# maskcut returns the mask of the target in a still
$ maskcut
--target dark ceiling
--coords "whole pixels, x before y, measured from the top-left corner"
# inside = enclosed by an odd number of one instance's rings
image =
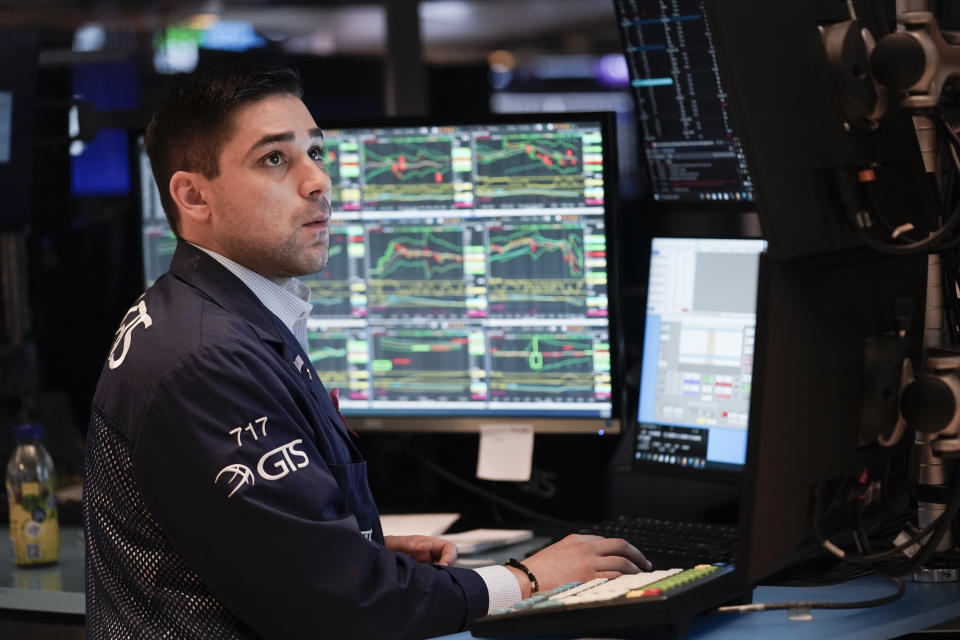
[[[18,0],[4,3],[0,9],[0,26],[32,29],[41,34],[41,46],[56,47],[70,41],[76,28],[96,23],[112,34],[151,32],[202,16],[224,20],[249,22],[260,33],[317,55],[382,55],[385,50],[387,10],[419,12],[423,58],[432,63],[468,62],[485,59],[492,50],[509,49],[520,55],[575,53],[608,53],[619,48],[612,0],[444,0],[365,2],[342,0],[216,0],[201,3],[178,0],[139,0],[134,3],[102,0]]]

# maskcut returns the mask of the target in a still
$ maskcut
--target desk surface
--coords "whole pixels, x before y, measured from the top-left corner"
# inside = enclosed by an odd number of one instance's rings
[[[871,640],[896,637],[960,617],[960,583],[933,585],[908,582],[905,596],[895,603],[870,609],[834,610],[814,610],[811,621],[790,621],[785,611],[776,611],[706,616],[695,620],[688,638],[692,640],[739,640],[745,637],[766,638],[775,637],[779,640]],[[80,527],[63,527],[60,562],[56,566],[39,569],[18,569],[9,560],[9,537],[0,534],[0,610],[33,612],[81,618],[84,612],[83,577],[83,543]],[[754,594],[754,602],[774,602],[804,600],[851,601],[875,598],[889,594],[893,586],[885,580],[867,577],[841,584],[816,587],[759,587]],[[471,633],[464,632],[443,637],[447,640],[473,640]]]
[[[771,611],[740,614],[718,614],[695,619],[686,640],[741,640],[745,638],[775,638],[779,640],[876,640],[896,637],[930,627],[960,617],[960,583],[934,585],[909,582],[906,586],[906,593],[900,600],[884,606],[865,609],[831,610],[813,610],[811,621],[789,620],[786,611]],[[888,581],[873,576],[835,585],[811,587],[757,587],[753,602],[816,601],[855,601],[876,598],[890,594],[895,587]],[[476,640],[469,632],[443,636],[443,640]]]
[[[0,610],[59,615],[80,618],[85,614],[83,562],[84,552],[82,529],[78,526],[62,526],[61,531],[61,549],[59,562],[51,567],[35,568],[19,568],[12,561],[11,539],[4,533],[0,535]]]

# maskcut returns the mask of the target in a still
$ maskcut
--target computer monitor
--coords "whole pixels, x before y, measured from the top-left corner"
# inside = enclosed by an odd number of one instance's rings
[[[899,470],[882,479],[885,489],[908,485],[904,462],[914,439],[909,428],[900,428],[898,401],[907,365],[919,370],[924,332],[928,255],[890,255],[867,248],[844,217],[846,206],[859,207],[858,172],[872,168],[882,184],[873,194],[877,208],[891,225],[907,213],[923,213],[925,206],[923,165],[909,117],[893,108],[876,126],[857,131],[854,121],[844,126],[842,85],[827,62],[821,28],[849,19],[851,9],[879,36],[884,25],[878,3],[770,2],[763,0],[706,0],[706,6],[736,129],[742,140],[756,187],[758,210],[769,250],[761,259],[749,433],[740,509],[740,542],[736,564],[742,578],[752,584],[805,559],[819,547],[815,529],[828,538],[851,533],[851,518],[827,519],[824,506],[832,502],[835,514],[850,516],[859,496],[868,502],[869,486],[855,491],[858,479],[872,484],[877,466]]]
[[[650,473],[679,469],[693,471],[687,475],[737,482],[745,461],[755,338],[759,258],[767,243],[761,239],[671,238],[657,237],[652,240],[634,448],[635,468]]]
[[[717,66],[717,57],[709,26],[703,14],[702,0],[614,0],[637,109],[652,198],[662,208],[674,207],[678,211],[689,211],[692,204],[708,204],[710,211],[752,211],[754,190],[744,154],[727,111],[726,95]]]
[[[92,139],[85,140],[78,148],[71,147],[71,194],[74,198],[124,196],[130,194],[130,170],[128,133],[122,126],[109,123],[111,119],[119,117],[118,113],[131,112],[139,106],[140,96],[139,79],[137,66],[131,59],[103,62],[88,62],[72,66],[72,95],[86,107],[80,113],[79,119],[81,138],[92,133]],[[110,113],[115,115],[100,115]]]
[[[613,202],[616,194],[613,113],[493,116],[479,121],[443,122],[424,117],[325,128],[326,165],[333,183],[329,262],[323,271],[301,278],[313,291],[314,311],[308,321],[309,354],[326,387],[340,389],[340,407],[354,429],[390,431],[479,431],[485,423],[529,423],[540,433],[616,433],[620,426],[620,340],[617,324],[617,272]],[[145,283],[149,284],[167,268],[176,242],[165,222],[145,154],[139,153],[142,196]]]
[[[745,457],[753,373],[759,258],[766,245],[764,239],[739,237],[656,237],[643,249],[647,259],[644,320],[637,334],[643,350],[624,378],[626,401],[623,434],[607,468],[607,515],[639,517],[736,526]]]
[[[33,153],[33,125],[36,106],[36,88],[39,44],[36,36],[24,31],[0,29],[0,57],[5,61],[0,67],[0,195],[0,232],[22,229],[30,217]]]

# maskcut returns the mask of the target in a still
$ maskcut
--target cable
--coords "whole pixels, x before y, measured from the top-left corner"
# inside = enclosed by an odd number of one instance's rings
[[[435,473],[459,487],[489,500],[521,515],[550,525],[565,528],[572,532],[581,528],[578,524],[535,511],[468,482],[404,444],[398,442],[393,445],[414,458],[420,463]]]
[[[960,249],[955,247],[945,251],[941,255],[941,262],[943,273],[943,301],[949,327],[949,334],[952,344],[960,344],[960,300],[957,295],[960,276]]]
[[[863,517],[865,506],[865,498],[861,494],[854,502],[851,506],[853,519],[855,524],[854,537],[859,553],[864,554],[868,554],[872,553],[872,547],[868,533],[865,526]]]
[[[820,507],[821,503],[820,486],[816,485],[812,488],[811,507],[811,528],[814,534],[823,547],[847,563],[869,567],[877,571],[893,574],[901,574],[910,572],[926,564],[936,552],[936,548],[951,526],[960,508],[960,474],[955,474],[951,498],[943,513],[938,518],[906,540],[884,551],[871,554],[848,554],[824,537],[821,527]],[[920,551],[913,554],[906,553],[914,546],[920,544]]]
[[[947,201],[941,201],[941,207],[950,214],[939,228],[922,239],[898,244],[879,240],[867,231],[858,221],[858,214],[851,217],[850,222],[856,234],[867,246],[880,252],[895,255],[909,255],[939,251],[954,245],[957,239],[948,237],[960,221],[960,209],[951,200],[948,195]],[[953,171],[950,175],[951,187],[954,183],[953,173],[960,172],[960,158],[957,154],[957,148],[960,148],[960,137],[939,112],[935,121],[948,135],[947,143],[953,162]],[[880,216],[878,207],[872,207],[878,222],[889,229]],[[870,190],[865,188],[864,192],[868,199],[872,201]]]
[[[955,474],[953,493],[945,509],[935,521],[936,527],[920,552],[913,557],[910,566],[910,572],[926,565],[936,552],[940,542],[951,528],[960,509],[960,474]]]
[[[955,275],[956,271],[956,265],[951,250],[947,250],[941,253],[940,258],[943,287],[943,302],[946,326],[948,330],[949,344],[956,344],[960,333],[960,326],[958,326],[958,309],[956,292],[957,288]]]
[[[737,612],[742,613],[747,612],[792,609],[843,609],[866,608],[880,606],[896,601],[904,595],[905,587],[904,582],[895,576],[878,575],[878,576],[895,584],[898,590],[894,593],[880,598],[860,601],[844,602],[832,602],[804,601],[769,603],[760,603],[744,605],[718,607],[717,612],[722,613]]]
[[[854,228],[861,240],[871,248],[881,252],[896,255],[913,255],[919,253],[927,253],[940,250],[942,248],[939,244],[940,240],[948,235],[960,221],[960,214],[956,213],[949,218],[948,222],[922,240],[896,245],[880,241],[875,238],[858,225],[854,223]],[[960,162],[957,167],[960,169]]]
[[[842,560],[851,564],[867,566],[889,558],[899,558],[914,545],[920,543],[936,526],[936,521],[919,531],[906,541],[881,552],[865,555],[849,554],[835,545],[823,536],[818,520],[813,532],[823,547]]]

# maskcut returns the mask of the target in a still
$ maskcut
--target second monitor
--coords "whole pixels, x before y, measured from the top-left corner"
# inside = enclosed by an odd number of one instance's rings
[[[759,256],[767,244],[762,239],[654,238],[652,242],[638,408],[635,458],[638,463],[738,472],[744,465],[753,371],[753,358],[756,327]]]
[[[753,379],[760,259],[767,242],[758,238],[656,237],[651,240],[642,351],[639,371],[628,377],[631,417],[609,467],[609,515],[651,518],[735,526],[747,447]]]

